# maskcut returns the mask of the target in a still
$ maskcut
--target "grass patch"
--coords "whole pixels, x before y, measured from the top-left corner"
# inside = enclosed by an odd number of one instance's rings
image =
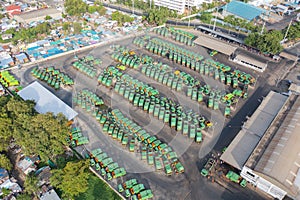
[[[88,185],[89,189],[84,193],[75,198],[75,200],[121,200],[121,198],[112,190],[110,188],[107,184],[93,174],[91,172],[91,174],[88,180]]]

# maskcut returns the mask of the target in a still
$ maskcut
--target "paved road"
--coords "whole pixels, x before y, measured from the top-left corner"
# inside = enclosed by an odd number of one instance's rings
[[[66,56],[52,61],[46,65],[53,65],[60,68],[75,79],[75,85],[72,89],[61,90],[56,92],[51,88],[47,87],[68,104],[72,106],[71,96],[77,91],[84,88],[88,88],[102,96],[105,100],[114,106],[120,108],[123,112],[127,111],[138,123],[147,127],[149,120],[155,124],[154,128],[149,128],[150,133],[156,134],[161,139],[170,143],[173,148],[181,155],[180,159],[185,167],[186,172],[182,175],[167,177],[161,173],[153,172],[151,167],[149,168],[133,154],[128,153],[120,144],[103,134],[97,122],[87,114],[76,107],[75,108],[79,113],[78,123],[84,126],[84,130],[87,130],[91,142],[86,148],[95,148],[100,146],[108,151],[111,156],[120,164],[128,168],[129,173],[127,177],[136,177],[153,189],[156,199],[226,199],[230,200],[263,199],[263,197],[248,189],[236,188],[225,183],[225,188],[217,184],[210,183],[200,175],[199,170],[203,165],[206,160],[201,158],[207,154],[202,152],[202,145],[191,143],[175,131],[159,122],[131,105],[123,101],[121,97],[111,92],[106,88],[97,86],[96,78],[91,79],[81,74],[68,65],[74,56]],[[87,53],[99,56],[103,61],[103,66],[97,70],[100,72],[103,68],[112,63],[109,57],[110,51],[105,47],[101,47]],[[260,90],[258,93],[253,95],[240,115],[233,119],[232,124],[239,125],[239,120],[246,114],[248,114],[250,108],[254,109],[252,105],[262,95]],[[235,133],[229,130],[225,130],[228,132],[222,132],[221,139],[216,145],[214,145],[217,141],[209,143],[210,140],[206,139],[209,144],[219,149],[230,141],[230,137],[233,137]],[[23,77],[21,83],[26,84],[34,80],[30,74],[30,69],[20,69],[16,74]],[[132,40],[119,42],[123,45],[130,45]],[[147,170],[143,173],[132,173],[136,170]],[[181,149],[185,148],[187,143],[189,145],[187,150],[181,151]],[[221,125],[218,127],[221,132],[222,127]],[[154,131],[159,128],[159,132]],[[118,180],[112,184],[117,184]]]
[[[295,46],[288,48],[284,49],[284,53],[285,52],[289,53],[295,56],[298,56],[299,58],[300,54],[300,43],[296,44]]]
[[[131,14],[139,15],[140,16],[147,15],[147,14],[140,11],[135,10],[124,7],[120,5],[109,4],[107,3],[103,3],[103,6],[113,9],[117,10]],[[93,1],[95,0],[90,0]]]
[[[210,29],[214,28],[213,27],[213,25],[206,24],[199,22],[190,22],[190,23],[185,21],[167,20],[166,24],[168,25],[183,26],[188,26],[196,28],[197,26],[201,26],[200,25]],[[234,38],[235,37],[243,40],[248,36],[242,33],[239,33],[231,31],[227,29],[220,27],[216,27],[216,32],[219,32],[221,34],[227,35],[232,37],[233,35],[231,34],[234,34]]]
[[[221,149],[228,146],[240,130],[243,123],[246,119],[246,116],[251,116],[256,109],[259,105],[260,104],[260,100],[265,96],[271,91],[272,87],[264,83],[262,83],[256,90],[243,106],[224,128],[219,139],[214,148],[217,152],[223,150]]]
[[[269,30],[281,30],[287,27],[289,24],[292,18],[293,20],[297,15],[296,11],[295,13],[292,13],[294,14],[288,16],[284,16],[284,18],[278,22],[272,23],[273,24],[269,23],[266,23],[266,29]]]

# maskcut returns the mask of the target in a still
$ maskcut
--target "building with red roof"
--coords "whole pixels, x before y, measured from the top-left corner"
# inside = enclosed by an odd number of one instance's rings
[[[21,6],[17,5],[10,5],[6,7],[6,11],[9,16],[12,17],[13,17],[13,15],[21,14]]]

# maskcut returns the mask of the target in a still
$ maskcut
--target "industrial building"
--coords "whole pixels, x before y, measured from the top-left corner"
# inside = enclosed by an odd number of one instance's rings
[[[232,46],[225,42],[205,35],[199,35],[197,39],[193,42],[197,45],[202,46],[209,49],[216,50],[221,53],[226,54],[224,55],[230,56],[236,51],[237,47]]]
[[[264,99],[252,116],[247,120],[238,134],[231,143],[221,157],[223,161],[234,167],[241,172],[241,176],[254,186],[272,197],[280,200],[287,196],[297,200],[300,196],[300,144],[299,146],[300,138],[299,132],[300,124],[300,98],[297,93],[293,93],[289,96],[287,96],[271,91]]]
[[[267,67],[267,62],[262,59],[261,59],[257,56],[254,57],[252,54],[251,56],[243,53],[234,53],[230,58],[230,60],[243,66],[247,67],[256,71],[263,72],[264,72]]]
[[[53,8],[44,8],[46,9],[34,10],[36,11],[25,12],[23,13],[18,15],[14,15],[14,18],[17,22],[22,23],[28,23],[28,24],[32,22],[36,22],[45,20],[45,17],[48,16],[49,16],[54,19],[58,19],[57,20],[62,18],[62,14],[61,11],[58,10]]]
[[[267,66],[267,60],[262,58],[258,55],[247,52],[240,48],[236,46],[231,45],[226,42],[223,41],[203,34],[199,34],[198,38],[193,42],[197,45],[213,50],[215,50],[225,55],[229,56],[229,60],[238,64],[254,70],[256,71],[263,72],[266,70]],[[236,42],[241,44],[240,39],[229,36],[223,33],[218,32],[202,26],[198,26],[197,29],[205,32],[209,32],[216,36],[217,37],[226,38],[226,40]]]
[[[247,3],[246,3],[239,1],[231,1],[231,2],[227,4],[222,7],[223,12],[222,13],[223,16],[233,15],[239,18],[241,18],[248,21],[252,21],[255,19],[257,19],[266,12],[266,10],[256,7]]]
[[[169,9],[177,11],[179,14],[183,14],[189,7],[194,7],[194,6],[198,8],[201,4],[206,3],[212,3],[212,0],[154,0],[154,2],[155,6],[159,6],[168,8]],[[147,2],[146,0],[144,1]]]

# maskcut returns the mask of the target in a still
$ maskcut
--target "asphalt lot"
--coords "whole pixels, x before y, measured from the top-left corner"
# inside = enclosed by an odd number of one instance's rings
[[[77,110],[79,115],[75,123],[79,124],[85,132],[83,133],[89,136],[90,143],[84,147],[89,150],[99,147],[103,148],[120,166],[124,166],[128,172],[125,179],[134,177],[138,179],[153,190],[156,199],[225,199],[232,200],[265,199],[261,196],[248,188],[235,187],[228,183],[221,185],[215,183],[211,183],[200,175],[199,171],[203,166],[206,160],[206,156],[213,148],[219,150],[228,144],[237,132],[241,124],[241,120],[251,113],[259,103],[257,100],[272,88],[260,83],[266,81],[262,78],[258,81],[257,88],[264,87],[264,89],[253,91],[247,102],[240,102],[239,107],[245,104],[242,109],[237,108],[237,113],[231,120],[220,117],[220,113],[210,112],[214,119],[224,120],[216,124],[212,138],[206,137],[201,145],[196,144],[179,134],[174,130],[155,119],[123,100],[122,97],[102,86],[98,86],[96,78],[92,79],[78,72],[69,65],[74,56],[67,56],[39,65],[42,66],[55,66],[65,72],[75,80],[75,85],[71,88],[63,89],[56,91],[45,84],[42,84],[49,89],[65,102]],[[131,117],[138,123],[162,140],[169,143],[177,153],[185,168],[185,174],[166,176],[161,172],[155,172],[152,166],[150,167],[141,161],[136,154],[128,152],[125,148],[102,132],[101,128],[93,117],[79,108],[72,105],[72,95],[83,88],[87,88],[96,93],[103,98],[106,104],[110,105],[114,108],[119,108],[126,116]],[[114,62],[110,59],[110,51],[108,46],[104,46],[85,53],[100,57],[103,61],[102,67],[98,70],[98,74],[104,68]],[[21,85],[26,85],[35,80],[30,74],[31,68],[23,68],[14,72],[21,80]],[[178,94],[172,92],[173,98],[183,98],[182,102],[186,102],[186,106],[192,106],[191,102],[185,99]],[[126,40],[117,44],[137,48],[131,44],[131,40]],[[169,94],[169,89],[162,86],[158,88],[162,94]],[[196,51],[205,54],[205,50],[199,47],[189,47]],[[222,131],[223,127],[229,122],[233,128],[226,128]],[[111,181],[114,186],[124,178]],[[201,112],[209,112],[204,108],[197,105],[197,109],[202,109]],[[140,76],[138,77],[146,81],[146,77]],[[161,58],[163,62],[168,62],[167,59]],[[140,49],[139,52],[147,53]],[[179,68],[183,70],[189,70],[185,68]],[[135,73],[133,71],[128,73]]]
[[[284,51],[291,54],[295,56],[300,56],[300,43],[296,44],[295,46],[288,48],[284,49]]]
[[[289,24],[291,20],[291,19],[295,19],[295,18],[297,14],[297,12],[294,12],[294,13],[288,16],[284,16],[283,19],[277,22],[273,23],[266,23],[266,29],[269,30],[281,30],[287,27]]]

